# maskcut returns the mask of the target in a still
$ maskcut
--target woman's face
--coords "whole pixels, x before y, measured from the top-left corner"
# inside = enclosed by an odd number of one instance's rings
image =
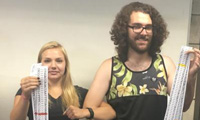
[[[48,66],[48,79],[52,81],[57,81],[61,79],[65,72],[66,61],[65,61],[63,52],[62,52],[60,48],[51,48],[53,49],[48,49],[43,52],[42,54],[42,58],[41,62],[43,66]]]

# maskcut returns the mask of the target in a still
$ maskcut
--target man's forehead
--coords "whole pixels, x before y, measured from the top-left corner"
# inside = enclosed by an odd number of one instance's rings
[[[138,23],[151,24],[152,22],[152,21],[149,14],[141,12],[138,11],[138,12],[133,11],[130,16],[130,23]]]

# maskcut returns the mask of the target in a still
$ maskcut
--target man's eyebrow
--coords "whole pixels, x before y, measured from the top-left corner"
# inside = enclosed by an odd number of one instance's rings
[[[132,23],[132,25],[144,25],[140,23],[139,23]],[[144,24],[146,25],[153,25],[151,24]]]

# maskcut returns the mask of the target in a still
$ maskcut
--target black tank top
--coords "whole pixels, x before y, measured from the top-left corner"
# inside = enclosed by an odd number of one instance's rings
[[[109,89],[106,97],[108,102],[115,110],[117,115],[116,120],[163,120],[164,118],[165,113],[167,104],[167,75],[163,59],[161,55],[158,54],[152,57],[152,62],[149,68],[143,71],[133,71],[128,68],[124,63],[119,60],[117,56],[113,57],[112,60],[112,68],[110,88]]]

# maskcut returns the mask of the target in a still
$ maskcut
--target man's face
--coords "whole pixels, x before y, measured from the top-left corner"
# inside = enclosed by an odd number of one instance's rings
[[[130,20],[128,30],[128,40],[130,48],[128,49],[131,49],[137,52],[138,53],[142,54],[147,52],[148,51],[150,47],[153,34],[152,29],[152,21],[149,15],[150,14],[148,14],[141,12],[132,12],[132,14],[130,16]]]

